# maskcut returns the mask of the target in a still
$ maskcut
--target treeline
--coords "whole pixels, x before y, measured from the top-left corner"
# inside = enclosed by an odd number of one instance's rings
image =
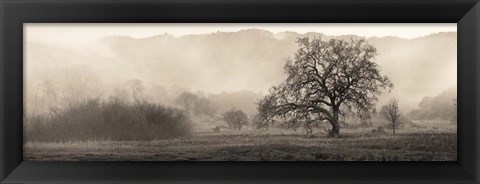
[[[209,93],[202,91],[194,91],[190,89],[175,85],[171,86],[164,86],[157,84],[148,84],[139,79],[131,79],[121,80],[117,82],[105,82],[99,74],[89,66],[84,65],[68,67],[39,77],[28,81],[26,85],[25,104],[25,111],[30,115],[49,113],[50,109],[63,109],[71,104],[76,104],[81,103],[92,98],[104,98],[110,96],[115,96],[124,100],[129,103],[137,101],[146,101],[154,103],[158,103],[173,107],[177,107],[195,115],[207,115],[211,117],[224,113],[227,109],[241,109],[248,114],[252,114],[256,113],[256,107],[255,103],[261,95],[248,90],[228,92],[213,93]]]
[[[119,98],[114,97],[107,100],[93,99],[86,100],[82,102],[70,105],[62,109],[52,110],[47,114],[37,114],[26,116],[24,121],[25,129],[24,128],[26,141],[66,141],[89,140],[147,140],[171,138],[184,136],[188,136],[191,132],[191,122],[188,115],[182,110],[144,101],[128,102]]]

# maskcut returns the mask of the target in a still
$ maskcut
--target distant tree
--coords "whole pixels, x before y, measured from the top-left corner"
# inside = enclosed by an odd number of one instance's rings
[[[100,95],[102,91],[101,84],[101,77],[94,71],[88,66],[80,65],[67,69],[63,72],[64,76],[62,76],[58,84],[61,88],[59,94],[63,99],[62,101],[67,104],[76,104]]]
[[[195,105],[194,112],[197,115],[202,113],[211,117],[215,116],[216,112],[216,110],[215,106],[209,99],[202,97],[201,99],[200,97]]]
[[[241,130],[242,126],[247,125],[249,120],[248,121],[248,117],[246,113],[240,110],[236,110],[232,109],[233,110],[228,111],[223,114],[223,118],[225,122],[227,122],[230,128]]]
[[[56,81],[52,79],[41,79],[41,81],[37,84],[35,94],[35,100],[34,102],[36,107],[36,111],[38,107],[40,104],[44,110],[45,107],[53,107],[57,105],[58,89]]]
[[[279,119],[283,122],[295,126],[299,123],[304,123],[304,127],[308,128],[325,121],[329,122],[332,127],[328,132],[330,137],[339,137],[339,118],[343,106],[355,113],[364,117],[369,116],[374,107],[381,89],[390,88],[394,86],[387,77],[380,74],[379,66],[372,61],[377,54],[376,49],[363,39],[352,39],[348,41],[337,39],[323,40],[319,38],[310,39],[307,37],[298,39],[299,48],[293,61],[288,58],[284,69],[287,75],[287,79],[281,85],[272,87],[269,94],[259,101],[257,109],[261,122],[267,126]]]
[[[212,117],[216,114],[216,109],[212,102],[206,98],[205,97],[201,97],[190,92],[183,92],[180,96],[175,99],[175,103],[181,106],[189,113],[193,113],[196,115],[198,115],[202,113]]]
[[[142,81],[138,79],[132,79],[127,82],[127,85],[129,89],[132,94],[133,100],[137,102],[138,100],[139,102],[139,96],[145,89],[145,88]]]
[[[395,131],[396,129],[400,124],[402,120],[401,117],[402,115],[399,109],[398,104],[398,100],[392,98],[386,105],[382,106],[380,113],[385,120],[389,121],[390,124],[393,130],[393,132],[394,136],[396,132]]]
[[[188,113],[192,112],[196,105],[199,98],[198,96],[192,93],[188,92],[182,92],[179,97],[176,98],[175,103],[183,107]]]
[[[42,94],[46,97],[50,104],[52,103],[52,99],[54,104],[57,102],[58,91],[57,93],[56,83],[52,80],[43,80],[39,85],[41,86],[43,90],[42,89]]]

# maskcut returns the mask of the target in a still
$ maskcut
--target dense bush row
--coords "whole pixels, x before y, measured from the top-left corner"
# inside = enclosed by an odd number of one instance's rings
[[[91,99],[81,103],[71,105],[61,110],[57,110],[48,115],[27,115],[24,120],[25,126],[25,139],[28,141],[59,141],[82,140],[147,140],[171,138],[175,137],[188,136],[191,130],[191,121],[184,111],[178,109],[166,107],[161,105],[145,102],[140,102],[130,103],[118,98],[112,98],[105,101],[97,99]]]

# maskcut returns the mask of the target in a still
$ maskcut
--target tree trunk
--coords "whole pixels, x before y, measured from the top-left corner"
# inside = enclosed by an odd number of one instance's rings
[[[331,136],[333,138],[338,138],[339,136],[339,131],[340,127],[338,121],[338,119],[336,122],[332,123],[332,128],[330,137]]]
[[[339,136],[339,131],[340,127],[338,119],[339,119],[339,109],[337,108],[333,108],[333,118],[331,122],[330,120],[332,127],[332,129],[330,133],[330,137],[334,138],[338,138]]]
[[[395,135],[396,134],[395,129],[396,127],[394,122],[393,125],[393,135]]]

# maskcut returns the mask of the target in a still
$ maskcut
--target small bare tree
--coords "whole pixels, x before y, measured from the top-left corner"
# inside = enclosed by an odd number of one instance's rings
[[[127,82],[127,85],[132,94],[133,99],[136,103],[139,99],[139,95],[143,92],[145,88],[144,89],[143,82],[141,80],[137,79],[132,79]]]
[[[401,113],[398,106],[398,100],[397,100],[394,98],[392,98],[387,104],[382,107],[380,112],[384,119],[388,121],[391,125],[393,129],[393,133],[395,136],[396,132],[395,131],[401,122]]]

